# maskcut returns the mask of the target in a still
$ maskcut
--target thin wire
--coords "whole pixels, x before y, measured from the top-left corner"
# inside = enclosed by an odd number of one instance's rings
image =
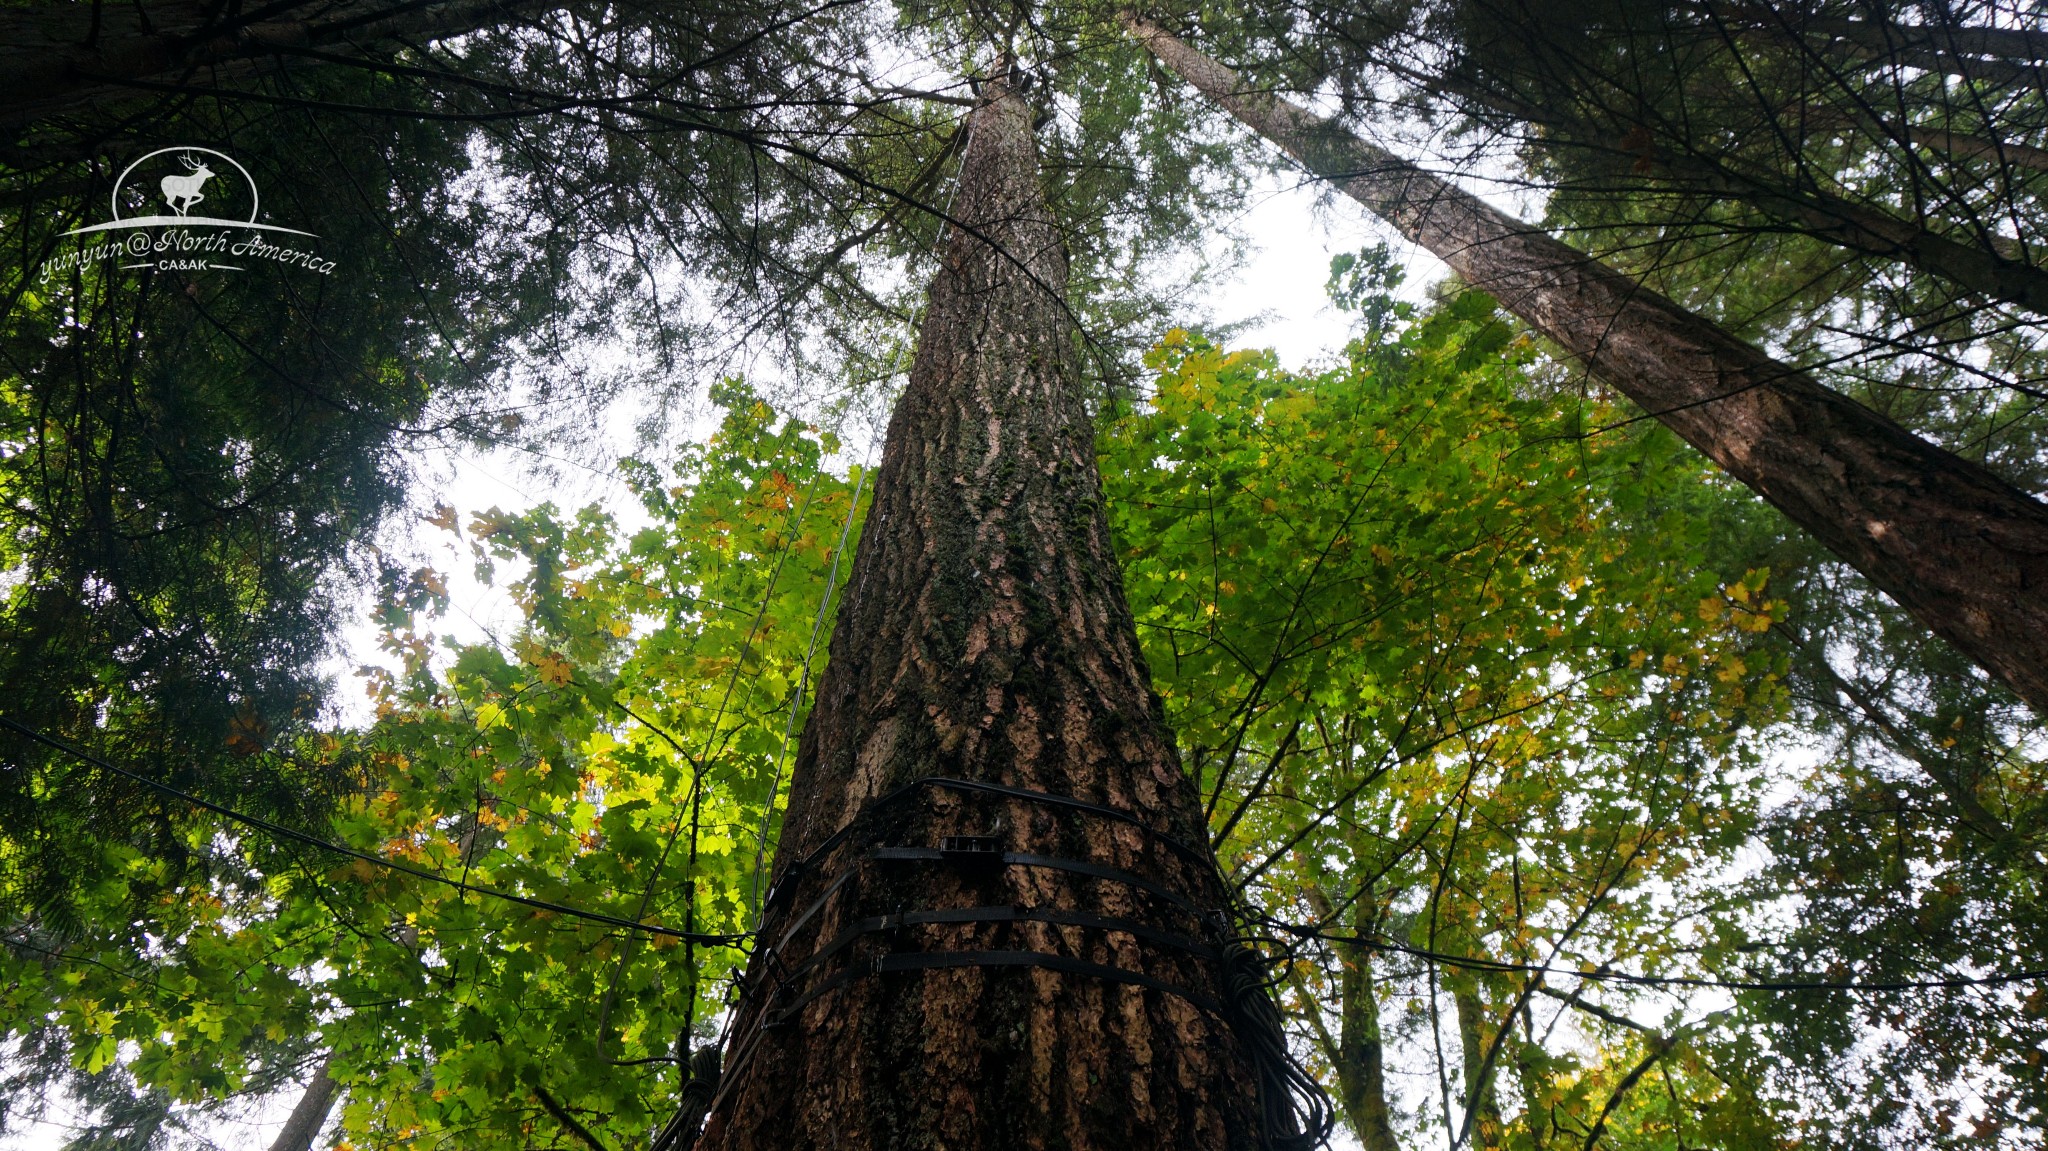
[[[473,893],[622,929],[636,930],[713,946],[737,947],[754,932],[715,934],[687,932],[481,886],[399,862],[307,833],[206,799],[114,763],[1,715],[0,726],[99,768],[134,781],[166,795],[278,838],[353,858],[468,893]]]
[[[872,435],[838,541],[833,553],[826,586],[818,606],[800,674],[799,685],[790,705],[784,736],[777,755],[757,840],[757,850],[750,888],[750,898],[756,907],[755,928],[759,929],[764,910],[760,904],[760,884],[765,863],[765,850],[780,784],[780,771],[789,746],[795,735],[796,718],[808,690],[808,681],[825,615],[835,590],[837,574],[868,474],[874,443]]]
[[[859,504],[860,488],[865,483],[877,438],[871,435],[854,497],[847,514],[824,596],[820,601],[802,671],[802,677],[797,697],[792,703],[783,743],[780,748],[757,842],[757,853],[750,890],[756,909],[755,927],[758,931],[765,913],[759,902],[760,883],[765,865],[765,847],[774,813],[774,803],[779,786],[782,757],[793,735],[796,715],[802,701],[824,614],[830,602],[840,558],[843,554],[851,521]],[[922,326],[929,301],[928,292],[910,319],[912,347],[920,340]],[[970,113],[962,120],[957,154],[964,158],[972,141],[973,117]],[[957,176],[948,189],[941,219],[950,222],[960,188]],[[905,347],[899,344],[890,376],[905,370]],[[931,254],[941,257],[947,238],[947,228],[941,227]]]
[[[716,1048],[724,1054],[726,1069],[720,1078],[719,1085],[705,1112],[707,1118],[716,1111],[736,1080],[734,1027],[746,1006],[746,1000],[752,988],[739,988],[741,1002],[728,1011],[716,1043]],[[957,199],[960,181],[957,174],[947,192],[944,210],[938,214],[942,223],[930,253],[941,260],[954,222],[953,212]],[[928,311],[930,293],[926,290],[909,322],[913,354],[911,370],[915,367],[914,351],[921,345],[922,325]],[[974,118],[971,112],[962,121],[958,154],[964,160],[972,141]],[[749,1035],[739,1043],[749,1044],[759,1031],[758,1016]],[[904,349],[899,345],[894,370],[902,370]],[[696,1133],[692,1131],[687,1137],[693,1141]],[[874,445],[872,438],[868,449],[871,454]],[[757,909],[757,922],[762,910]],[[772,804],[768,814],[772,817]]]
[[[692,766],[691,803],[691,853],[686,917],[693,923],[696,909],[695,865],[698,842],[697,805],[701,800],[704,772],[729,739],[721,740],[718,733],[752,644],[773,604],[774,593],[789,556],[793,552],[820,474],[815,472],[789,522],[790,531],[766,586],[760,608],[755,615],[730,674],[718,708],[712,718],[701,755]],[[611,977],[600,1005],[596,1031],[596,1054],[603,1059],[604,1037],[626,964],[638,939],[629,933],[625,946],[621,948],[613,962]],[[683,823],[679,816],[664,842],[636,908],[636,918],[645,915],[667,861],[681,834]],[[674,745],[676,740],[642,720],[638,721]],[[694,1015],[694,993],[688,1010]],[[676,745],[687,760],[688,753]]]
[[[1861,991],[1876,992],[1987,987],[2048,980],[2048,969],[1983,976],[1956,976],[1927,979],[1871,982],[1816,980],[1729,980],[1706,977],[1656,976],[1605,970],[1583,970],[1451,954],[1402,944],[1381,936],[1331,933],[1309,925],[1290,925],[1268,919],[1264,925],[1302,939],[1313,939],[1399,953],[1451,966],[1475,970],[1550,975],[1596,981],[1659,987],[1674,986],[1791,993],[1807,991]]]

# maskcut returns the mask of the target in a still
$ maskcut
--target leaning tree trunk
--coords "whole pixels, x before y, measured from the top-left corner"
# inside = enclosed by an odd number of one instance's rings
[[[1029,107],[1003,81],[990,81],[970,121],[949,246],[934,282],[908,386],[893,415],[872,508],[847,587],[815,708],[803,735],[763,923],[735,1016],[719,1092],[697,1146],[721,1151],[1240,1148],[1258,1145],[1260,1097],[1248,1043],[1231,1023],[1229,984],[1218,953],[1226,894],[1139,650],[1105,523],[1090,421],[1077,380],[1075,332],[1063,300],[1068,263],[1039,185]]]
[[[338,1093],[338,1084],[331,1074],[334,1059],[331,1052],[324,1056],[309,1080],[283,1127],[270,1145],[269,1151],[309,1151],[330,1113]]]
[[[1634,159],[1653,182],[1742,202],[1763,215],[1815,240],[1949,281],[1965,291],[2048,315],[2048,270],[2011,257],[1995,244],[1987,247],[1955,240],[1910,219],[1719,158],[1658,143],[1646,121],[1599,122],[1536,103],[1513,99],[1476,84],[1443,78],[1430,81],[1442,91],[1542,129],[1548,143],[1571,145],[1613,157],[1615,139],[1637,130],[1646,133],[1647,145]],[[1965,148],[1964,138],[1908,127],[1906,139],[1924,144],[1933,139]],[[1996,141],[1976,140],[1980,155],[2001,153]]]
[[[1570,353],[1812,534],[1927,626],[2048,716],[2048,506],[1980,466],[1945,451],[1601,263],[1288,101],[1244,87],[1235,73],[1151,23],[1127,13],[1125,23],[1163,63],[1318,175],[1330,181]]]

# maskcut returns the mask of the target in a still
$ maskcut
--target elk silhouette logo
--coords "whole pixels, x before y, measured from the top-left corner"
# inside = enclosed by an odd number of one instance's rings
[[[107,261],[124,270],[150,269],[161,273],[243,272],[256,262],[330,274],[337,263],[297,238],[319,239],[313,232],[261,221],[261,195],[248,169],[226,152],[194,144],[158,148],[135,159],[115,178],[109,197],[110,220],[65,231],[65,237],[82,237],[80,248],[44,260],[43,278]],[[160,190],[161,200],[147,192],[152,183]]]
[[[180,160],[187,170],[187,174],[182,175],[174,174],[163,177],[160,184],[165,200],[180,217],[187,216],[191,207],[205,199],[200,190],[206,181],[215,175],[204,163],[196,159],[188,152],[180,156]]]

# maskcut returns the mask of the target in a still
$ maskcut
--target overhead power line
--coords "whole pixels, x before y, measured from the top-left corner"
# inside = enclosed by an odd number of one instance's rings
[[[0,726],[92,765],[275,838],[340,855],[448,887],[586,921],[711,946],[739,947],[754,935],[750,932],[718,934],[683,931],[483,886],[413,866],[307,833],[212,801],[115,764],[99,756],[0,715]]]

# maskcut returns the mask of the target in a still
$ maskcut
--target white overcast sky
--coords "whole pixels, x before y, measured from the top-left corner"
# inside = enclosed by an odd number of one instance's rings
[[[1253,245],[1246,263],[1211,281],[1189,309],[1220,322],[1255,321],[1232,345],[1273,348],[1289,368],[1304,368],[1333,356],[1349,337],[1349,319],[1330,305],[1324,290],[1331,256],[1387,240],[1411,270],[1403,294],[1415,293],[1442,274],[1442,266],[1429,256],[1402,245],[1398,237],[1347,199],[1318,207],[1318,188],[1302,186],[1298,178],[1269,174],[1234,225]],[[486,509],[517,511],[549,502],[566,511],[595,501],[630,523],[638,521],[638,504],[615,475],[580,465],[557,465],[549,475],[537,475],[520,452],[443,452],[420,461],[427,489],[415,501],[425,507],[441,501],[455,507],[464,526]],[[518,612],[502,589],[475,582],[467,545],[412,518],[387,530],[396,551],[417,549],[448,579],[451,609],[432,625],[438,634],[466,641],[506,635],[518,625]],[[359,611],[333,664],[344,717],[367,718],[362,686],[351,670],[365,663],[389,663],[376,650],[376,630]],[[621,455],[634,447],[623,417],[609,434]]]

